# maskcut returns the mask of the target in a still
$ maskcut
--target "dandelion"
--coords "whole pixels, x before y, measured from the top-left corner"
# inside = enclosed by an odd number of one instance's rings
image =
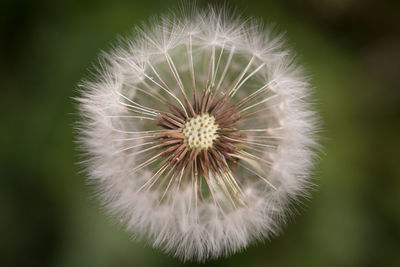
[[[98,186],[100,195],[110,213],[116,216],[135,237],[147,240],[150,244],[182,259],[202,261],[239,251],[252,242],[278,234],[290,210],[290,203],[307,194],[314,147],[315,115],[306,101],[310,87],[299,67],[294,66],[290,53],[284,49],[281,35],[275,36],[258,21],[242,19],[223,10],[211,8],[199,10],[195,7],[180,14],[169,14],[153,21],[149,26],[137,27],[133,39],[127,39],[110,53],[102,55],[99,73],[93,81],[86,81],[81,84],[82,96],[78,99],[82,118],[80,122],[80,143],[88,155],[85,162],[92,182]]]

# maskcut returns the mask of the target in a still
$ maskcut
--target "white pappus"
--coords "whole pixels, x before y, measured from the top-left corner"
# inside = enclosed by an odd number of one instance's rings
[[[239,16],[217,8],[199,9],[193,6],[180,14],[170,13],[136,29],[132,38],[127,38],[111,52],[102,55],[98,72],[94,79],[80,83],[79,111],[82,119],[78,122],[80,147],[86,154],[85,166],[90,180],[97,186],[99,195],[110,213],[117,217],[135,237],[146,239],[150,244],[182,259],[199,261],[231,254],[244,248],[252,242],[277,234],[290,210],[290,204],[306,194],[310,185],[309,174],[313,164],[315,142],[316,115],[307,101],[310,87],[300,68],[293,64],[293,57],[283,46],[282,36],[273,34],[258,21],[251,19],[244,20]]]

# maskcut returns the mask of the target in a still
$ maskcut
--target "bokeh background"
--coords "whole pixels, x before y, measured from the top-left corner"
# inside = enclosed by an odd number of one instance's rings
[[[180,2],[168,0],[125,1],[121,0],[106,1],[2,0],[0,7],[0,266],[70,266],[74,267],[131,266],[182,266],[181,262],[132,239],[113,219],[106,216],[76,163],[79,157],[74,144],[73,125],[77,117],[72,97],[77,96],[76,85],[82,77],[87,75],[100,50],[109,50],[119,35],[129,35],[133,26],[152,15],[177,7]],[[266,23],[275,22],[281,31],[286,31],[287,43],[297,51],[299,61],[311,75],[315,93],[314,97],[323,122],[321,136],[323,148],[315,173],[317,186],[311,198],[287,226],[282,235],[264,243],[255,244],[246,250],[231,257],[205,263],[214,266],[400,266],[400,5],[398,0],[393,2],[366,0],[315,0],[269,1],[239,0],[227,2],[247,15],[262,17]],[[199,5],[205,5],[210,1],[199,1]]]

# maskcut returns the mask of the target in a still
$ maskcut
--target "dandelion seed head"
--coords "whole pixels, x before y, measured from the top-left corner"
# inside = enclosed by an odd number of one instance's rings
[[[315,142],[316,116],[307,102],[309,85],[300,68],[295,65],[289,51],[283,48],[283,38],[257,20],[246,20],[223,9],[210,8],[201,10],[194,6],[179,14],[168,14],[136,29],[134,37],[126,39],[111,52],[103,54],[96,79],[81,83],[82,96],[78,99],[82,118],[79,123],[80,135],[79,142],[87,155],[85,162],[91,182],[98,186],[99,195],[112,215],[117,217],[135,237],[142,238],[154,246],[184,260],[202,261],[231,254],[244,248],[254,241],[277,234],[290,211],[290,204],[306,194],[310,185],[309,174],[313,164]]]

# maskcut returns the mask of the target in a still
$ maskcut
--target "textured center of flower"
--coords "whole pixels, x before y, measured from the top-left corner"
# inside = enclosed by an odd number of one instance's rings
[[[217,139],[218,135],[217,136],[218,124],[216,124],[214,116],[207,114],[202,114],[194,117],[188,120],[185,124],[182,132],[187,138],[188,146],[192,149],[194,148],[207,149],[213,146],[213,141]]]

